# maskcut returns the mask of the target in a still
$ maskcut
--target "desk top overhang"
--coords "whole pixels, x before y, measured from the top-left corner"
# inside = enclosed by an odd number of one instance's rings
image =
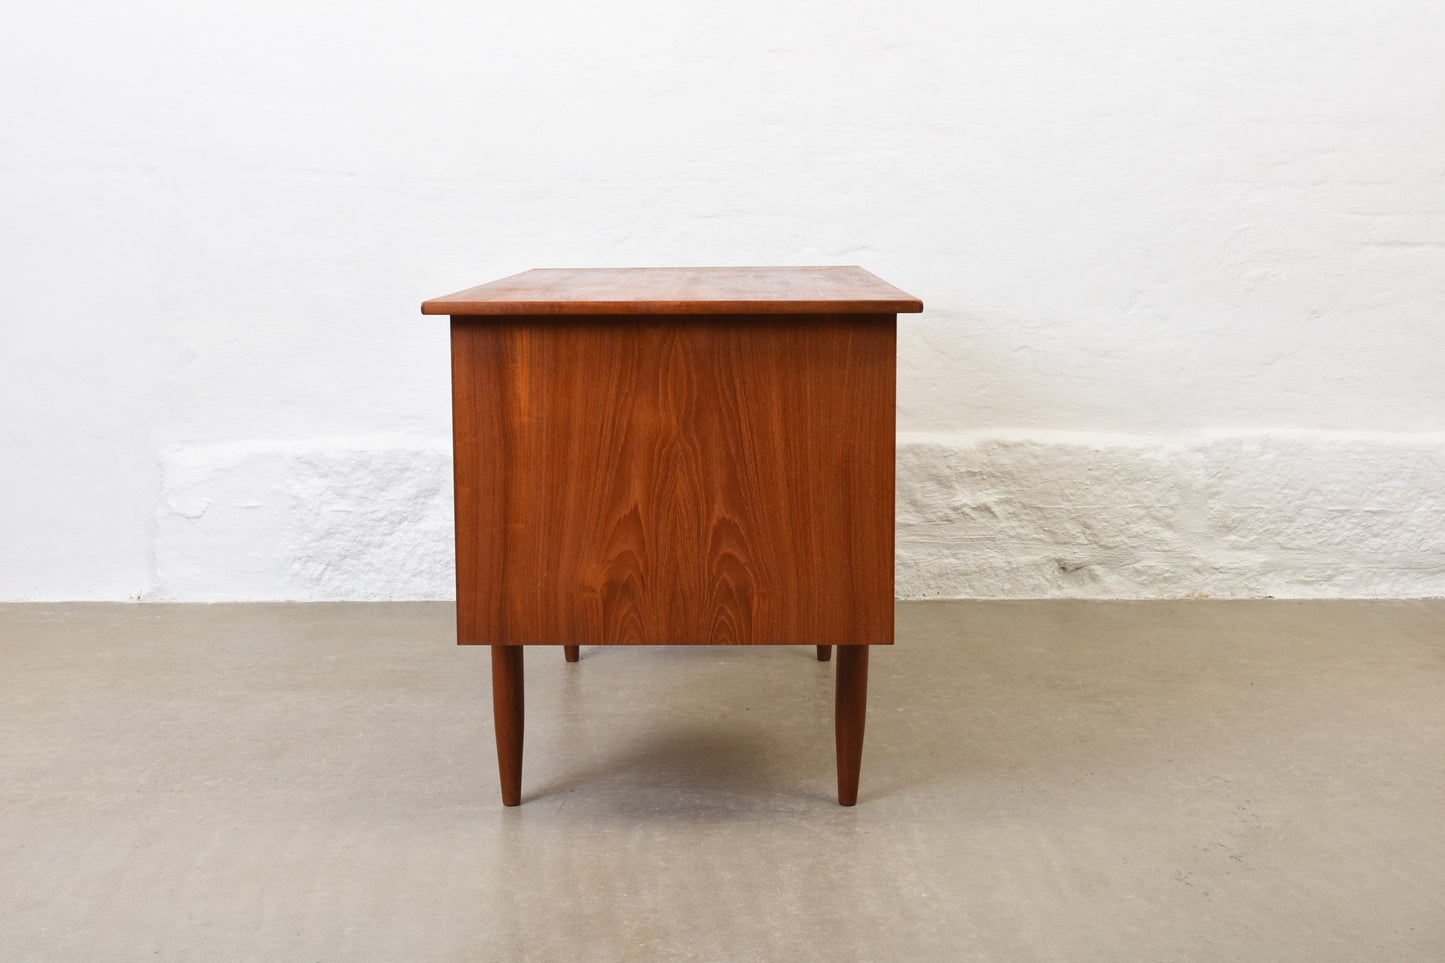
[[[535,269],[422,303],[423,315],[502,316],[738,314],[889,314],[922,312],[922,302],[858,266],[815,266],[807,267],[742,267]]]

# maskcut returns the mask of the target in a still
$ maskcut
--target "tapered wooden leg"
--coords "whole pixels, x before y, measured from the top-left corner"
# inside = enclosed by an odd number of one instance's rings
[[[494,645],[492,649],[492,688],[495,731],[502,799],[505,806],[517,806],[521,800],[520,792],[523,748],[524,707],[523,662],[523,647],[519,645]]]
[[[825,662],[830,661],[832,648],[830,645],[817,645],[817,660]]]
[[[564,645],[564,657],[566,662],[573,663],[578,662],[580,657],[580,646],[574,645]]]
[[[839,801],[841,805],[850,806],[856,804],[865,726],[869,647],[865,645],[839,645],[836,673],[835,726]]]

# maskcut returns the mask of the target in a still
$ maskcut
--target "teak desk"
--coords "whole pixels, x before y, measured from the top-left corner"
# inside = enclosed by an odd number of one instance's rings
[[[921,302],[858,267],[538,269],[426,302],[423,313],[451,316],[458,643],[492,645],[493,701],[503,803],[520,803],[523,720],[523,644],[560,644],[573,662],[580,645],[815,645],[822,661],[838,646],[835,726],[840,804],[855,804],[864,729],[869,645],[892,643],[896,313],[922,311]]]

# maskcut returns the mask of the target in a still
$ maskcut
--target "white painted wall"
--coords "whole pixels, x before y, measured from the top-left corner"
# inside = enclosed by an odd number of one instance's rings
[[[1005,4],[826,2],[441,4],[54,0],[9,11],[0,45],[0,599],[434,597],[450,594],[445,320],[418,316],[419,300],[534,266],[857,262],[924,299],[928,313],[901,321],[899,587],[900,595],[1443,595],[1445,584],[1445,7],[1428,0],[1357,3],[1018,0]]]

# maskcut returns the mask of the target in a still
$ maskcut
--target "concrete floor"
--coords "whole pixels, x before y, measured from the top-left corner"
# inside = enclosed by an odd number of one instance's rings
[[[490,723],[487,649],[453,647],[450,605],[0,605],[0,957],[6,960],[1302,960],[1442,960],[1445,951],[1445,602],[973,602],[900,604],[898,646],[875,650],[860,805],[848,810],[834,803],[830,666],[807,649],[596,649],[567,666],[558,648],[529,649],[524,805],[504,810],[499,801]]]

